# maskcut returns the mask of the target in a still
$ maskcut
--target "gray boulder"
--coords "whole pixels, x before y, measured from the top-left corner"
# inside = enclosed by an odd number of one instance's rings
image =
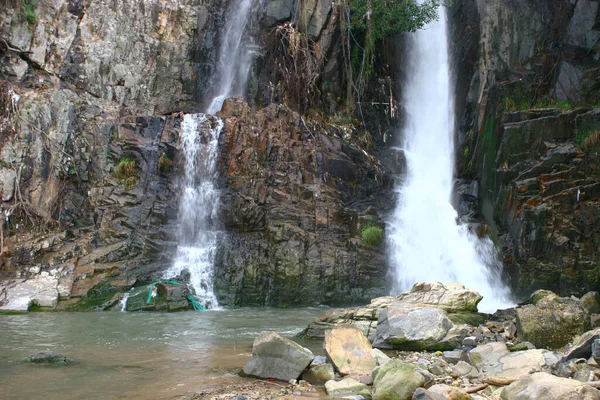
[[[359,382],[351,378],[347,378],[340,381],[336,381],[332,380],[325,383],[325,387],[326,391],[329,396],[352,395],[357,394],[362,391],[368,389],[367,385]]]
[[[328,357],[341,375],[349,375],[354,374],[358,375],[371,374],[371,372],[377,365],[377,359],[372,353],[372,347],[367,338],[360,330],[351,326],[342,326],[326,331],[323,347]]]
[[[391,305],[386,309],[381,310],[376,332],[376,336],[372,346],[387,349],[414,350],[443,350],[449,347],[447,344],[439,343],[442,341],[452,325],[445,311],[435,308],[407,308],[395,305]]]
[[[393,359],[374,371],[373,394],[373,400],[410,400],[416,389],[425,385],[426,381],[425,377],[417,371],[415,366],[401,361],[397,359]]]
[[[565,361],[576,358],[582,358],[589,359],[592,355],[592,346],[594,342],[600,338],[600,327],[586,332],[578,338],[572,346],[565,354],[562,361]]]
[[[596,389],[583,383],[570,379],[560,378],[547,373],[541,372],[526,376],[514,382],[503,389],[501,395],[501,400],[600,400],[600,392]]]
[[[536,347],[554,349],[562,347],[571,341],[575,336],[583,334],[590,326],[590,317],[579,300],[571,298],[562,298],[549,291],[537,291],[531,296],[532,304],[524,305],[516,310],[516,323],[519,340],[532,342]]]
[[[252,359],[244,366],[243,370],[245,374],[263,378],[273,378],[284,381],[288,381],[292,379],[297,379],[309,365],[314,357],[313,353],[309,350],[290,340],[282,337],[274,331],[264,331],[254,340]]]

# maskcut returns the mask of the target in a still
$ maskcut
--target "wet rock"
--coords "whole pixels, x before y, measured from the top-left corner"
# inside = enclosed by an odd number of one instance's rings
[[[413,365],[405,363],[399,360],[394,359],[374,371],[373,396],[373,400],[406,400],[410,399],[417,388],[424,386],[426,380],[422,375],[418,373],[416,369]]]
[[[311,365],[309,369],[302,373],[302,379],[314,385],[322,385],[331,380],[335,380],[335,373],[334,369],[332,365],[328,363],[323,363],[325,364]]]
[[[600,392],[596,389],[575,380],[556,377],[547,373],[541,372],[526,376],[510,384],[501,391],[501,400],[538,400],[542,399],[547,400],[596,400],[600,399]]]
[[[386,309],[381,310],[380,317],[377,326],[375,339],[373,343],[374,347],[393,349],[416,350],[427,350],[444,349],[446,346],[440,343],[445,336],[452,325],[447,316],[445,311],[435,308],[419,308],[411,309],[393,304]]]
[[[158,295],[168,301],[175,301],[173,302],[182,301],[187,301],[186,299],[189,292],[187,286],[188,285],[179,285],[163,283],[156,284]]]
[[[350,395],[357,394],[363,390],[368,389],[367,386],[351,378],[347,378],[340,381],[336,381],[332,380],[325,383],[325,389],[328,395],[331,396]]]
[[[39,352],[29,356],[24,359],[24,361],[32,363],[41,364],[65,365],[73,362],[73,360],[60,354],[46,351],[42,352]]]
[[[515,338],[517,332],[517,328],[515,323],[512,321],[504,321],[503,324],[504,334],[505,338],[510,340]]]
[[[252,359],[244,366],[243,370],[245,374],[264,378],[273,378],[285,381],[298,378],[315,357],[311,351],[288,339],[282,337],[276,333],[271,331],[264,331],[254,340]]]
[[[579,301],[571,298],[560,298],[552,292],[545,291],[533,293],[533,304],[521,306],[517,310],[516,322],[519,339],[532,342],[537,348],[541,347],[555,349],[563,346],[571,341],[574,337],[583,333],[590,327],[589,316]]]
[[[345,375],[358,374],[356,375],[370,374],[377,364],[377,360],[372,353],[372,347],[368,340],[360,330],[353,327],[337,327],[325,333],[324,349],[328,357],[341,375]]]

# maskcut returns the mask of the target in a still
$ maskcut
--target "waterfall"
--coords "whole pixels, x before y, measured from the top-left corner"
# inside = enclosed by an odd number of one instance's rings
[[[253,0],[232,0],[234,5],[227,16],[227,28],[223,37],[220,48],[219,59],[217,67],[217,77],[214,78],[218,83],[216,87],[217,91],[206,111],[209,114],[215,114],[220,110],[225,99],[232,96],[243,95],[244,93],[253,57],[253,51],[244,40],[246,29],[252,9]]]
[[[439,18],[418,32],[409,35],[407,47],[409,51],[407,76],[402,99],[407,115],[403,148],[407,162],[407,176],[402,185],[397,188],[398,202],[389,230],[388,241],[393,268],[395,292],[408,290],[416,281],[457,282],[477,291],[485,297],[478,308],[483,311],[492,312],[499,308],[509,307],[508,291],[501,282],[500,275],[501,266],[492,242],[488,238],[480,239],[468,230],[468,226],[459,223],[457,213],[450,201],[452,192],[454,163],[454,109],[448,49],[448,40],[445,9],[441,6]]]
[[[207,308],[218,308],[218,302],[214,292],[214,264],[219,234],[216,222],[219,208],[219,194],[214,184],[217,174],[218,139],[224,124],[222,120],[205,115],[219,112],[225,99],[232,96],[244,94],[253,57],[255,50],[244,40],[254,0],[232,0],[226,18],[226,28],[223,32],[216,72],[212,79],[216,82],[216,92],[205,114],[188,114],[184,116],[180,135],[185,158],[185,173],[182,187],[183,193],[180,200],[179,215],[178,247],[172,267],[164,273],[163,278],[172,278],[178,275],[182,280],[187,271],[191,285],[200,304]]]
[[[223,127],[223,121],[217,118],[210,118],[203,114],[186,114],[183,119],[180,136],[185,157],[185,172],[182,186],[183,191],[179,207],[179,229],[178,236],[179,242],[173,266],[165,272],[164,279],[180,275],[186,270],[189,272],[190,282],[201,305],[207,308],[214,308],[218,306],[217,300],[213,290],[213,270],[218,234],[216,221],[219,205],[219,194],[214,184],[217,173],[218,138]]]

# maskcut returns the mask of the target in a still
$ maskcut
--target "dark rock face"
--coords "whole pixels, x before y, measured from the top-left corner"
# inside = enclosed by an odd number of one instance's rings
[[[300,305],[326,303],[346,303],[364,301],[384,293],[387,264],[382,249],[363,245],[359,230],[369,221],[379,222],[379,218],[389,205],[386,200],[391,191],[379,164],[373,156],[343,141],[334,134],[282,106],[273,105],[254,113],[244,104],[236,100],[227,101],[220,116],[225,119],[225,127],[221,137],[221,169],[224,180],[222,198],[222,220],[227,232],[218,254],[216,266],[216,286],[220,305]]]
[[[467,40],[456,42],[457,65],[473,66],[471,78],[460,72],[457,85],[460,119],[458,162],[460,175],[477,180],[479,209],[502,247],[507,277],[517,297],[525,297],[537,289],[550,289],[562,295],[581,295],[590,290],[597,290],[600,280],[597,269],[599,224],[597,150],[592,138],[585,145],[582,139],[600,128],[594,107],[600,82],[599,45],[590,38],[598,38],[598,4],[590,1],[573,2],[544,0],[479,2],[461,1],[453,13],[455,38],[465,38],[464,31],[480,32],[479,41]]]

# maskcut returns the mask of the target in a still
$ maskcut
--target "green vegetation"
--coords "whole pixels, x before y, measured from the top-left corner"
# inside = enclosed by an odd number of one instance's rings
[[[366,245],[376,247],[380,246],[383,242],[383,229],[376,225],[370,224],[365,227],[361,232],[363,241]]]
[[[163,173],[167,173],[170,169],[171,168],[172,160],[168,157],[166,153],[164,153],[159,157],[158,164],[158,168],[159,172]]]
[[[500,105],[501,109],[505,112],[513,112],[517,111],[517,110],[515,102],[512,98],[508,97],[504,97],[501,101]]]
[[[137,182],[138,174],[136,162],[134,158],[128,156],[120,160],[116,166],[114,170],[114,175],[117,179],[121,185],[130,190]]]
[[[600,130],[592,129],[587,129],[589,130],[578,131],[576,135],[576,141],[579,148],[585,151],[594,148],[600,144]]]
[[[26,18],[29,24],[34,25],[36,24],[37,20],[37,16],[35,11],[37,7],[37,0],[22,0],[23,10]]]
[[[399,32],[406,31],[413,32],[421,28],[426,24],[438,18],[437,8],[443,3],[439,0],[426,0],[422,4],[418,4],[415,0],[396,1],[382,0],[349,0],[351,23],[352,28],[359,31],[369,32],[370,38],[374,43]]]

